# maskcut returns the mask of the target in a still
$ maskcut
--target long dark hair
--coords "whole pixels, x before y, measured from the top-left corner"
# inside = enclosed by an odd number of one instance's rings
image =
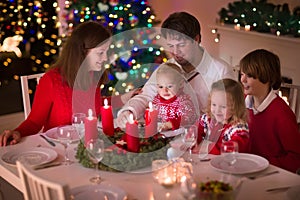
[[[96,47],[100,44],[107,40],[111,36],[111,32],[106,28],[100,24],[94,21],[87,21],[89,22],[84,22],[80,24],[73,30],[71,35],[67,39],[67,40],[62,49],[61,54],[56,63],[53,64],[51,68],[58,68],[64,80],[70,87],[74,87],[76,77],[79,71],[81,65],[86,57],[88,50]],[[81,82],[80,84],[84,90],[91,80],[91,79],[87,77],[82,79],[88,83]],[[107,73],[105,72],[103,73],[99,82],[104,82],[107,78]]]

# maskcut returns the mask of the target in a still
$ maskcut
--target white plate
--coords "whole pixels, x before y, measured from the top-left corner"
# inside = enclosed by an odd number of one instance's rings
[[[269,165],[269,161],[264,158],[253,154],[239,153],[236,156],[237,162],[232,166],[229,165],[227,161],[224,161],[224,159],[221,155],[214,158],[210,161],[211,166],[217,170],[222,172],[234,174],[244,174],[257,172],[266,169]]]
[[[173,137],[181,134],[184,133],[184,129],[182,126],[181,128],[174,130],[168,131],[164,131],[160,133],[162,134],[166,137]]]
[[[286,193],[286,196],[289,198],[287,199],[293,200],[300,199],[300,185],[295,185],[297,186],[294,186],[288,189]]]
[[[71,189],[71,194],[74,198],[74,200],[107,200],[105,199],[114,200],[122,200],[127,199],[127,196],[125,191],[120,188],[115,186],[109,185],[99,184],[101,185],[89,185],[81,186]]]
[[[57,158],[57,152],[49,148],[39,147],[31,147],[33,148],[29,148],[15,149],[10,151],[6,153],[2,156],[2,160],[6,163],[8,164],[15,165],[17,160],[22,160],[26,162],[27,164],[32,166],[44,164],[52,161]]]
[[[43,134],[49,139],[56,142],[61,142],[58,140],[57,131],[57,127],[50,129]],[[71,143],[74,143],[79,141],[80,139],[78,134],[74,134],[70,137],[72,138]],[[68,125],[71,126],[73,125]]]

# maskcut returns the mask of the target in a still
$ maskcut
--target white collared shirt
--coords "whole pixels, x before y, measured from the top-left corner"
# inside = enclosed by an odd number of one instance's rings
[[[256,114],[265,110],[269,105],[277,96],[277,90],[271,90],[267,96],[263,101],[258,107],[259,108],[255,108],[254,105],[254,101],[253,96],[249,95],[247,96],[245,100],[246,106],[248,109],[252,109],[254,114]]]

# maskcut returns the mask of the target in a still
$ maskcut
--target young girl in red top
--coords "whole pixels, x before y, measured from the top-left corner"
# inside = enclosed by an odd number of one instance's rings
[[[282,79],[281,76],[280,61],[278,56],[264,49],[259,49],[251,52],[241,59],[240,63],[241,77],[241,81],[244,87],[244,93],[246,95],[246,105],[249,111],[250,152],[264,157],[272,164],[295,173],[300,166],[300,135],[295,115],[283,99],[277,94],[277,90],[280,88]]]
[[[191,99],[190,95],[184,93],[183,91],[185,80],[182,74],[180,68],[176,64],[170,63],[163,63],[157,70],[157,78],[156,76],[157,88],[158,94],[154,98],[153,102],[153,107],[159,111],[158,117],[162,123],[159,129],[163,131],[166,130],[173,130],[177,129],[182,125],[191,124],[195,123],[197,117],[194,105]]]
[[[230,141],[234,141],[238,143],[239,152],[248,152],[249,133],[247,121],[247,111],[245,105],[243,92],[242,85],[238,82],[234,80],[230,79],[222,79],[212,84],[208,103],[207,112],[201,116],[199,121],[198,136],[198,143],[202,142],[207,145],[199,145],[200,148],[205,146],[208,147],[207,152],[213,154],[220,154],[220,149],[222,142]]]
[[[107,51],[109,47],[111,34],[105,27],[96,22],[89,21],[82,23],[76,27],[68,38],[56,63],[52,65],[50,70],[46,72],[39,82],[37,86],[31,111],[26,120],[13,130],[5,130],[0,136],[0,146],[4,146],[8,144],[15,144],[19,142],[22,137],[38,133],[41,130],[46,131],[49,129],[62,125],[71,124],[71,119],[72,113],[80,112],[87,113],[88,109],[92,109],[95,115],[100,115],[100,108],[103,102],[100,92],[100,85],[106,82],[107,76],[106,70],[103,63],[107,60]],[[114,102],[119,101],[114,99]]]

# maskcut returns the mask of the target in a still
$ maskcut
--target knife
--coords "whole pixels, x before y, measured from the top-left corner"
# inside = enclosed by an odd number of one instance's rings
[[[52,141],[47,138],[43,135],[40,135],[41,137],[47,141],[50,145],[55,146],[57,145]]]

